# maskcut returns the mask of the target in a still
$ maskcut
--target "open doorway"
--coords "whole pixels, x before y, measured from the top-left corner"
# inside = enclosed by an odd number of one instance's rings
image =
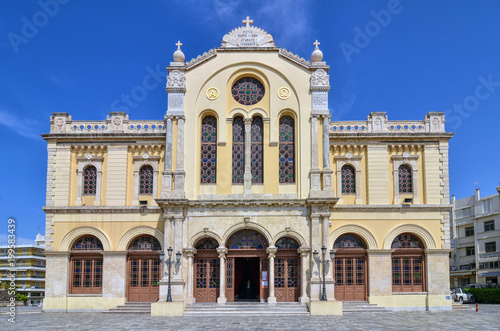
[[[235,273],[234,277],[236,286],[235,301],[239,301],[258,302],[260,299],[260,294],[259,259],[258,257],[235,257]]]

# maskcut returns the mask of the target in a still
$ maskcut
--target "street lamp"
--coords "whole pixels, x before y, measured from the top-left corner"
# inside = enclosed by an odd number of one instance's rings
[[[167,250],[168,256],[168,260],[164,260],[164,251],[160,252],[160,258],[164,264],[168,265],[168,285],[167,302],[172,302],[171,293],[171,267],[176,264],[180,262],[182,254],[179,250],[176,254],[176,260],[174,261],[172,260],[172,256],[173,250],[170,246]]]
[[[327,301],[326,290],[326,284],[325,280],[326,276],[326,268],[329,263],[333,261],[334,257],[335,254],[333,250],[330,250],[329,255],[330,255],[329,260],[325,258],[327,248],[323,245],[321,249],[322,253],[322,258],[321,260],[318,256],[319,254],[316,249],[313,253],[313,256],[316,263],[322,263],[323,265],[323,280],[322,284],[323,284],[322,296],[320,300],[321,301]]]

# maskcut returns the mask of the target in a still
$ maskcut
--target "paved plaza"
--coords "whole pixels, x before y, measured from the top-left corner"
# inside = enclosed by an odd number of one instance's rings
[[[137,314],[127,314],[75,313],[68,314],[60,313],[41,313],[37,311],[18,311],[15,326],[8,322],[5,308],[0,309],[0,330],[132,330],[411,330],[500,330],[500,305],[480,305],[478,314],[473,310],[456,310],[445,312],[404,312],[372,313],[349,313],[342,316],[330,317],[301,316],[293,317],[243,317],[181,317],[163,318]]]

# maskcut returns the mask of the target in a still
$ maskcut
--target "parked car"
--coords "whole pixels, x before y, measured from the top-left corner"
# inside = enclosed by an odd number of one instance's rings
[[[465,286],[465,289],[472,288],[486,288],[486,284],[469,284]]]
[[[452,297],[453,301],[463,303],[475,303],[475,299],[473,295],[469,293],[463,291],[462,288],[458,287],[456,288],[452,288],[450,292],[450,293]]]

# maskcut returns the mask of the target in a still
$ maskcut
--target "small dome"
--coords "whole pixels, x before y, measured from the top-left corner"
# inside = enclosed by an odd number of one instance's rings
[[[311,57],[311,62],[318,62],[322,61],[323,58],[323,54],[321,50],[320,50],[318,46],[320,44],[316,39],[316,42],[312,44],[316,45],[315,46],[315,50],[312,52]]]
[[[177,44],[176,42],[176,46],[179,48],[173,53],[173,58],[174,62],[184,62],[185,60],[185,56],[183,52],[181,51],[180,46],[184,45],[182,44],[179,40]]]

